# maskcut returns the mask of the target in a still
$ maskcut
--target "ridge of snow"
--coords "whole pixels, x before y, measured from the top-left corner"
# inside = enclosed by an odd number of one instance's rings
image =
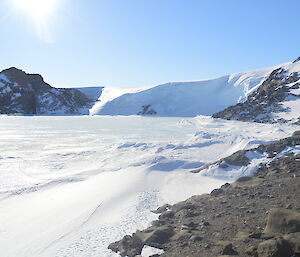
[[[290,62],[276,66],[250,71],[236,73],[212,79],[195,81],[179,82],[173,82],[145,88],[135,89],[122,89],[104,88],[103,92],[98,101],[90,110],[90,115],[137,115],[143,112],[143,108],[147,106],[159,116],[182,117],[193,117],[199,115],[211,115],[229,106],[240,102],[244,102],[251,93],[258,88],[274,69],[281,67],[289,67],[297,70]]]

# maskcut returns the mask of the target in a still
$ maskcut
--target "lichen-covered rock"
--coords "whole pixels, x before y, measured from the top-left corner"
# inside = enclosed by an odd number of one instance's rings
[[[163,244],[167,242],[175,233],[172,227],[152,227],[142,232],[137,232],[137,235],[141,240],[144,244],[155,247],[159,247]]]
[[[284,234],[291,233],[300,232],[300,212],[286,209],[274,208],[275,209],[271,209],[268,215],[267,221],[267,225],[265,229],[265,232],[269,234]]]

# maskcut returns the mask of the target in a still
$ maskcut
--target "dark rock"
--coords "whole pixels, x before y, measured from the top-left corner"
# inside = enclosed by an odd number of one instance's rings
[[[300,57],[299,57],[292,62],[294,63],[299,62],[300,61]]]
[[[258,245],[258,256],[261,257],[291,257],[293,253],[291,246],[289,245],[287,241],[286,241],[281,238],[277,238],[275,239],[271,239],[263,242]]]
[[[288,234],[283,236],[284,240],[286,240],[288,242],[292,249],[295,254],[300,254],[300,232],[296,232],[298,233],[294,233]]]
[[[214,189],[210,194],[213,196],[217,196],[222,194],[224,191],[223,189]]]
[[[139,111],[137,115],[155,115],[158,113],[153,109],[151,109],[151,105],[144,105],[143,104],[142,109],[140,112]]]
[[[271,235],[267,235],[269,234],[262,233],[260,237],[260,239],[264,240],[268,240],[273,238],[273,236]]]
[[[229,187],[230,187],[230,183],[226,183],[220,187],[222,188],[220,189],[225,189]]]
[[[238,255],[238,251],[237,253],[233,248],[233,247],[232,243],[227,243],[229,244],[225,244],[221,252],[222,255]]]
[[[250,238],[259,239],[261,238],[262,234],[262,232],[253,232],[255,233],[251,233],[249,236]]]

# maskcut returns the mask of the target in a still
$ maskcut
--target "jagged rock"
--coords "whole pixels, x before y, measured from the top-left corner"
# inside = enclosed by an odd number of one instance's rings
[[[299,57],[292,62],[294,63],[299,62],[300,61],[300,57]]]
[[[294,211],[292,210],[275,208],[270,210],[268,216],[267,221],[267,225],[265,229],[265,232],[269,234],[282,234],[300,232],[300,212]]]

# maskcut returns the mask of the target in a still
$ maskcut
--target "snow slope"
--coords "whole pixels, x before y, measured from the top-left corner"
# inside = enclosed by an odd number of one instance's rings
[[[203,116],[191,119],[138,117],[98,117],[19,117],[1,116],[0,139],[0,248],[1,256],[9,257],[56,256],[88,257],[97,256],[107,257],[117,255],[106,249],[109,243],[121,239],[124,235],[146,227],[156,216],[150,211],[165,203],[174,203],[185,199],[194,194],[206,193],[222,184],[243,174],[235,171],[224,180],[200,175],[187,172],[227,156],[238,150],[252,148],[264,142],[285,137],[297,130],[298,126],[274,124],[260,124],[232,121],[222,121]]]
[[[93,115],[135,115],[139,114],[146,115],[148,114],[161,116],[184,117],[193,117],[199,115],[210,115],[227,107],[246,100],[247,96],[253,92],[269,76],[272,71],[281,65],[273,67],[228,75],[214,79],[186,82],[177,82],[164,84],[149,88],[130,91],[119,91],[111,89],[105,90],[99,100],[100,102],[95,105],[89,112]]]

